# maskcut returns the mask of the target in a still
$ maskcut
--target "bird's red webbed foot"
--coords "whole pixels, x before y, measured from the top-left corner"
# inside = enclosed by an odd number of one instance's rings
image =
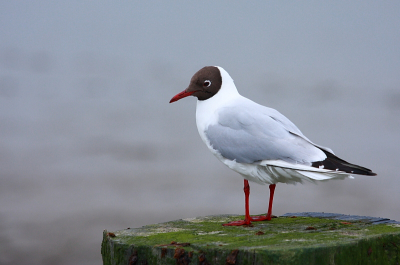
[[[239,226],[246,225],[248,226],[252,224],[252,222],[265,221],[270,221],[270,220],[275,217],[270,215],[266,214],[268,215],[255,216],[251,216],[249,221],[248,219],[233,221],[222,225],[225,226]]]
[[[225,226],[249,226],[253,223],[251,222],[266,221],[270,221],[271,219],[271,217],[266,215],[264,216],[251,216],[249,221],[249,219],[248,219],[233,221],[222,225]]]
[[[267,215],[263,216],[252,216],[252,221],[256,222],[259,221],[270,221],[272,219],[271,215]]]
[[[222,225],[225,226],[249,226],[251,225],[251,221],[249,220],[248,220],[244,219],[246,220],[241,220],[233,221]]]

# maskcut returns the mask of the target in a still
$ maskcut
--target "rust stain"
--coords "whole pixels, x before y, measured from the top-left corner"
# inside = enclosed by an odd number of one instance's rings
[[[239,250],[237,249],[233,250],[232,251],[228,256],[226,260],[226,264],[229,265],[235,265],[236,263],[236,259],[239,252]]]
[[[367,253],[369,257],[372,253],[372,249],[370,246],[367,252]]]
[[[201,265],[210,265],[207,260],[204,253],[201,253],[198,258],[199,262],[198,264]]]
[[[161,251],[161,258],[164,258],[167,252],[167,248],[162,248]]]
[[[176,248],[175,251],[174,255],[174,259],[176,259],[176,264],[179,265],[189,265],[190,263],[190,259],[187,254],[186,256],[185,254],[185,250],[181,248]]]
[[[177,248],[175,249],[174,258],[177,259],[184,255],[185,254],[185,250],[181,248]]]
[[[107,236],[112,237],[116,237],[116,235],[114,233],[110,232],[109,233],[108,231]]]
[[[134,250],[132,255],[130,257],[128,262],[130,262],[127,264],[131,265],[135,265],[137,263],[138,259],[138,255],[136,250]]]

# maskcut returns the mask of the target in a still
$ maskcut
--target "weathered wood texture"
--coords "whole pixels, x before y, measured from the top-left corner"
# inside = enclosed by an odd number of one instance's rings
[[[162,264],[239,264],[243,265],[250,264],[288,264],[292,265],[299,264],[400,264],[400,223],[389,219],[324,213],[288,213],[271,221],[255,222],[251,227],[225,227],[221,225],[226,222],[243,218],[242,216],[224,215],[192,218],[145,226],[140,228],[128,229],[112,232],[104,231],[101,251],[104,265],[128,264],[133,265],[147,264],[151,265]]]

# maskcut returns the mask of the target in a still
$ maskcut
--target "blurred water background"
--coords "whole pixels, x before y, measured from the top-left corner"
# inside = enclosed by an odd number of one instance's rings
[[[241,94],[261,104],[276,108],[290,119],[314,142],[332,148],[339,157],[370,168],[379,174],[375,177],[357,177],[353,180],[333,181],[317,184],[294,185],[277,184],[273,213],[279,215],[289,212],[315,211],[386,217],[400,221],[400,170],[400,1],[350,1],[323,2],[319,1],[257,1],[242,3],[227,1],[199,2],[173,1],[0,1],[0,264],[101,264],[100,247],[103,229],[114,230],[188,217],[227,213],[243,214],[244,206],[241,177],[227,168],[210,153],[199,137],[195,123],[195,98],[188,98],[172,104],[168,103],[172,96],[186,88],[192,75],[204,65],[220,65],[231,74]],[[258,214],[267,211],[268,187],[251,183],[251,213]]]

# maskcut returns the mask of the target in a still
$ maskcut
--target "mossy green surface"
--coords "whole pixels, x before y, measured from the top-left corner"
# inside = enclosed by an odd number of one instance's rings
[[[187,219],[146,226],[139,228],[116,231],[111,234],[105,232],[103,237],[102,252],[104,264],[129,264],[129,258],[133,264],[172,264],[200,264],[201,259],[206,264],[226,264],[226,258],[231,254],[232,250],[240,250],[235,258],[237,264],[400,264],[400,226],[387,224],[375,225],[359,221],[353,222],[346,222],[338,220],[303,217],[292,218],[288,217],[274,218],[270,221],[256,222],[250,227],[223,227],[223,223],[243,218],[243,216],[234,216],[222,215]],[[180,256],[180,261],[175,252],[177,248],[184,249],[185,253]],[[186,246],[180,243],[191,243]]]

